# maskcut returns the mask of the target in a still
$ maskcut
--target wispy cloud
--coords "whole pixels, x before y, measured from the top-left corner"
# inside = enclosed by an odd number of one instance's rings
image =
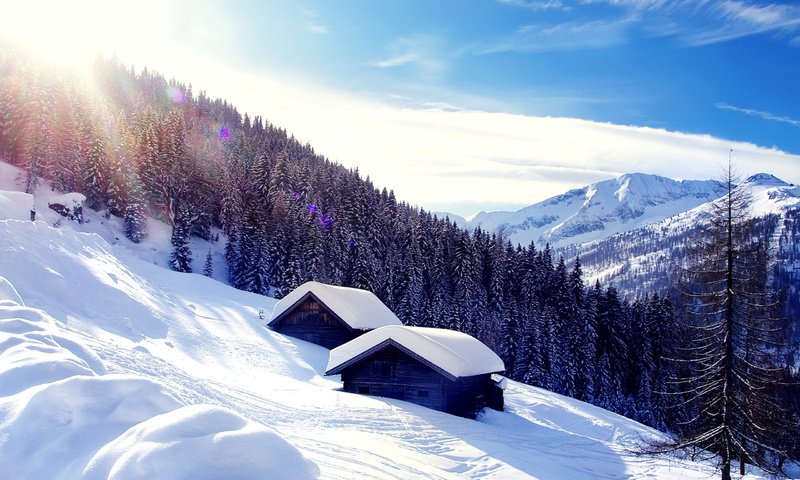
[[[306,29],[308,32],[319,35],[324,35],[329,33],[329,27],[318,20],[320,16],[318,11],[314,9],[306,9],[302,11],[304,15],[307,18]]]
[[[751,116],[757,117],[766,120],[790,124],[796,127],[800,127],[800,120],[794,119],[790,117],[777,115],[772,113],[752,109],[736,107],[725,103],[716,103],[714,106],[719,109],[742,113]]]
[[[541,10],[549,10],[553,9],[570,10],[570,6],[565,4],[562,0],[495,0],[500,4],[523,8],[536,11]]]
[[[388,68],[400,66],[408,64],[417,61],[421,58],[417,54],[411,53],[403,53],[395,56],[391,56],[378,61],[373,62],[372,65],[383,68]]]
[[[441,77],[448,69],[449,63],[443,52],[440,38],[434,35],[424,34],[416,34],[394,39],[388,46],[386,56],[369,64],[381,68],[391,68],[407,66],[412,66],[416,68],[416,73],[427,80],[435,80]]]
[[[329,33],[329,28],[326,26],[319,24],[314,23],[310,23],[309,25],[308,23],[308,31],[315,34],[325,34]]]
[[[512,34],[499,40],[482,45],[472,47],[473,51],[480,54],[506,52],[535,53],[553,51],[585,50],[612,47],[626,42],[626,30],[635,20],[634,16],[610,21],[603,20],[584,22],[568,22],[556,24],[532,24],[521,27]]]
[[[701,46],[724,42],[752,35],[771,34],[786,37],[791,45],[800,45],[800,6],[784,3],[754,3],[749,0],[727,0],[719,1],[697,0],[573,0],[569,2],[565,0],[496,0],[501,3],[531,10],[558,9],[571,12],[575,20],[549,25],[531,25],[517,31],[505,38],[487,43],[481,47],[472,50],[478,53],[492,53],[506,51],[531,52],[603,48],[611,47],[634,40],[635,36],[631,34],[634,28],[657,37],[671,37],[688,46]],[[585,7],[596,6],[612,6],[600,20],[585,20]]]
[[[709,28],[703,29],[693,28],[681,33],[680,37],[688,44],[698,46],[713,44],[764,33],[790,33],[800,31],[800,7],[792,5],[776,4],[769,4],[757,5],[735,0],[720,2],[707,12],[709,17],[715,19]]]

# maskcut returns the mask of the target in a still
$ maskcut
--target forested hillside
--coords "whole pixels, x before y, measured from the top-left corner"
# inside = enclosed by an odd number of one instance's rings
[[[502,356],[510,377],[599,405],[667,431],[676,429],[691,407],[670,409],[668,403],[681,404],[681,399],[660,394],[672,390],[669,379],[675,376],[675,350],[685,332],[677,327],[672,303],[667,297],[644,295],[628,302],[613,287],[596,283],[585,288],[580,261],[568,264],[552,255],[550,248],[518,247],[498,235],[459,229],[456,225],[396,199],[390,190],[376,188],[369,179],[330,161],[260,116],[250,117],[223,100],[208,98],[204,92],[145,70],[137,72],[113,60],[98,60],[92,80],[83,80],[35,67],[20,55],[0,49],[0,156],[23,169],[22,187],[29,191],[44,178],[57,190],[84,192],[89,207],[124,218],[126,235],[135,243],[146,236],[144,217],[149,214],[172,225],[171,268],[187,273],[202,267],[191,263],[188,236],[227,238],[226,256],[230,284],[240,289],[279,298],[308,279],[372,290],[407,324],[453,328],[476,336]]]

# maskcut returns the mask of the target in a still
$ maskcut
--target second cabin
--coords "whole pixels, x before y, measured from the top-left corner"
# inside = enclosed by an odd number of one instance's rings
[[[480,341],[464,333],[444,329],[402,326],[387,326],[372,331],[331,351],[326,375],[341,374],[344,391],[403,400],[463,417],[473,418],[480,409],[487,406],[497,410],[503,410],[503,378],[497,374],[505,370],[501,359]]]
[[[317,282],[307,282],[291,292],[275,305],[269,327],[280,333],[317,344],[330,349],[337,347],[375,328],[390,325],[403,325],[397,316],[372,293],[365,290],[329,285]]]

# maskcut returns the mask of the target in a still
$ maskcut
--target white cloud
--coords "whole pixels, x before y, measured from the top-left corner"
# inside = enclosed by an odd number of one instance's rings
[[[426,80],[437,80],[447,71],[449,64],[443,51],[442,42],[438,36],[427,34],[416,34],[402,37],[393,40],[387,47],[387,56],[370,64],[382,68],[391,68],[405,66],[413,66],[417,75]]]
[[[628,16],[624,18],[612,20],[599,20],[584,22],[575,21],[556,24],[533,24],[524,26],[505,38],[474,48],[473,52],[485,54],[511,51],[529,53],[607,48],[625,43],[627,39],[627,29],[639,20],[635,16]]]
[[[419,60],[418,55],[413,53],[405,53],[374,62],[372,65],[383,68],[388,68],[405,65],[409,63],[415,62]]]
[[[446,210],[466,216],[478,209],[522,207],[585,184],[629,172],[651,173],[676,178],[706,179],[716,177],[731,148],[743,175],[766,171],[791,182],[799,182],[800,157],[742,142],[651,128],[615,125],[568,118],[538,117],[466,110],[399,107],[390,103],[318,87],[305,79],[259,72],[245,73],[216,64],[201,56],[167,54],[159,59],[152,58],[148,65],[178,79],[194,80],[195,87],[230,101],[242,111],[262,115],[267,120],[286,129],[301,141],[311,143],[317,152],[349,168],[357,167],[363,176],[369,176],[376,186],[394,189],[398,198],[434,211]]]
[[[748,36],[767,33],[778,34],[788,34],[789,44],[796,45],[796,33],[800,28],[800,7],[789,3],[757,3],[741,0],[724,0],[720,1],[694,0],[675,1],[661,0],[580,0],[572,3],[581,6],[599,4],[619,7],[622,16],[616,17],[612,14],[603,20],[576,20],[548,26],[535,25],[499,41],[491,43],[484,50],[476,49],[480,54],[504,51],[535,52],[554,50],[601,48],[617,45],[631,40],[626,34],[629,27],[636,26],[656,36],[673,37],[690,46],[700,46],[724,42]],[[580,9],[566,3],[542,0],[496,0],[501,3],[526,8],[530,10],[540,10],[558,5],[562,10],[580,13]]]
[[[752,109],[736,107],[725,103],[716,103],[715,108],[737,112],[771,121],[775,121],[789,124],[800,128],[800,120],[794,119],[790,117],[782,116],[767,112]]]
[[[532,10],[536,11],[541,10],[560,9],[567,10],[571,8],[563,3],[561,0],[496,0],[498,3]]]
[[[310,23],[307,28],[311,33],[318,34],[325,34],[329,33],[329,28],[326,26],[320,24],[314,23]]]

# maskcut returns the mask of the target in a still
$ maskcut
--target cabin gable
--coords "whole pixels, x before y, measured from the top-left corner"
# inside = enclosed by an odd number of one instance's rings
[[[353,329],[312,292],[308,292],[290,307],[271,321],[269,325],[272,329],[280,333],[314,343],[330,349],[343,344],[361,335],[365,331]]]
[[[452,381],[392,344],[386,344],[380,349],[343,368],[341,372],[344,391],[355,393],[399,399],[408,401],[439,410],[444,410],[446,403],[444,383]]]

